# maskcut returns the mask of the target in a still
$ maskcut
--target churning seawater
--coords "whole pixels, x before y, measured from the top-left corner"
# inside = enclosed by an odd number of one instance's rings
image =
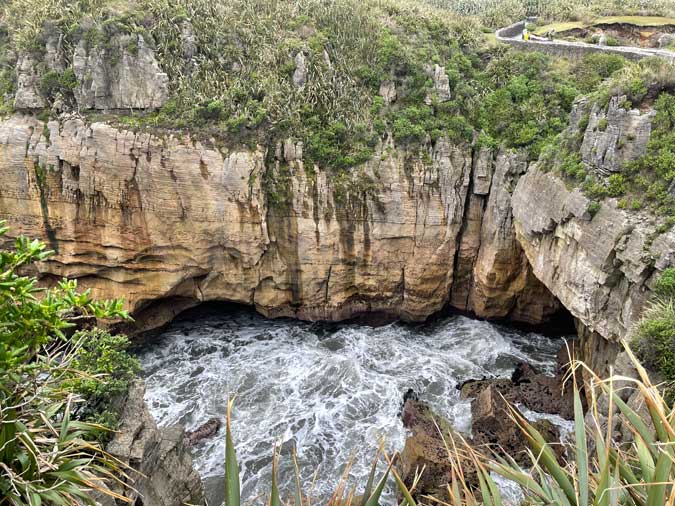
[[[208,312],[201,311],[176,321],[163,330],[158,340],[141,352],[148,406],[159,425],[183,424],[192,430],[212,417],[225,418],[228,397],[236,395],[233,419],[233,431],[242,478],[242,499],[262,498],[269,489],[273,444],[281,447],[280,483],[287,493],[291,493],[292,452],[295,448],[304,483],[311,483],[314,471],[318,470],[313,497],[326,498],[333,491],[347,462],[353,454],[352,483],[364,483],[381,436],[390,451],[403,449],[406,434],[398,417],[404,392],[411,388],[459,430],[470,431],[470,403],[460,400],[456,385],[467,379],[510,375],[516,361],[525,360],[545,370],[551,369],[562,341],[460,316],[445,317],[422,325],[392,324],[376,328],[354,324],[322,324],[285,320],[268,320],[248,309],[219,308]],[[210,505],[221,504],[224,492],[224,428],[218,435],[194,448],[195,465],[205,482]]]

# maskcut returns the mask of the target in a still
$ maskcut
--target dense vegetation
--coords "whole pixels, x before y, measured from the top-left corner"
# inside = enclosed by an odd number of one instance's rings
[[[634,342],[638,356],[648,368],[657,372],[665,383],[666,399],[672,405],[675,401],[675,268],[667,268],[657,282],[655,288],[656,296],[645,312],[640,322]]]
[[[648,207],[659,219],[658,232],[665,232],[675,224],[675,176],[674,165],[675,135],[672,130],[675,126],[675,78],[675,65],[656,58],[645,59],[638,62],[628,62],[614,55],[592,55],[595,76],[584,76],[590,84],[595,82],[595,86],[587,88],[589,101],[578,123],[554,138],[544,148],[543,167],[547,169],[553,167],[574,186],[579,186],[593,200],[592,208],[597,209],[601,200],[610,197],[617,198],[619,208],[636,211]],[[589,107],[597,103],[601,113],[607,111],[611,97],[621,97],[619,106],[626,109],[653,109],[652,129],[645,154],[637,159],[622,166],[618,172],[606,176],[582,161],[580,152],[583,136],[589,124]],[[608,120],[602,117],[596,124],[597,130],[604,131],[608,126]],[[619,138],[616,149],[621,150],[626,142],[632,142],[630,135]]]
[[[21,274],[37,262],[44,260],[51,254],[41,242],[18,237],[14,249],[0,250],[0,503],[11,505],[66,505],[95,503],[90,490],[101,490],[100,479],[118,471],[117,464],[103,452],[101,443],[115,426],[116,412],[110,407],[115,398],[123,395],[138,370],[138,362],[126,353],[127,339],[94,328],[96,319],[127,318],[119,300],[99,302],[92,300],[88,292],[78,292],[75,281],[63,280],[54,289],[39,289],[35,278]],[[3,225],[0,229],[0,239],[8,230]]]
[[[547,56],[520,54],[502,47],[489,47],[479,23],[462,15],[473,12],[453,4],[456,15],[418,2],[366,0],[275,2],[264,0],[237,0],[232,2],[139,0],[121,3],[110,0],[93,0],[84,2],[13,0],[0,10],[0,55],[0,96],[10,97],[15,83],[12,68],[18,51],[30,51],[40,58],[48,37],[60,36],[67,56],[82,39],[89,48],[104,46],[117,34],[137,34],[155,48],[161,68],[168,74],[172,97],[160,111],[104,118],[134,128],[188,130],[193,135],[218,139],[220,143],[260,143],[268,146],[288,137],[304,140],[306,159],[338,173],[370,159],[381,137],[391,134],[400,146],[427,146],[443,135],[456,142],[470,142],[478,131],[482,143],[527,149],[534,159],[545,144],[565,127],[571,104],[578,95],[592,90],[613,68],[611,63],[596,69],[596,59],[581,65],[553,61]],[[71,67],[61,73],[43,70],[40,90],[50,104],[58,97],[68,98],[77,84]],[[434,65],[440,65],[449,85],[449,97],[438,97],[432,77]],[[307,73],[304,84],[293,83],[300,55]],[[390,104],[379,94],[382,84],[396,90],[396,99]],[[526,7],[556,15],[557,11],[540,2]],[[483,13],[493,12],[498,6],[476,5]],[[6,99],[1,109],[8,110],[11,103]]]
[[[540,17],[544,21],[573,21],[591,19],[596,16],[631,15],[675,16],[675,5],[669,0],[552,0],[425,0],[432,5],[448,9],[460,15],[477,17],[485,24],[491,27],[500,27],[523,19],[530,16]]]

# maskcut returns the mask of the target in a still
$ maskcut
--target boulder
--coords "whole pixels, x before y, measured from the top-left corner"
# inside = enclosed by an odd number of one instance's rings
[[[432,496],[442,500],[447,500],[447,484],[451,482],[453,467],[448,455],[448,448],[452,448],[453,444],[460,449],[467,445],[463,438],[451,428],[447,422],[432,411],[430,407],[423,402],[409,398],[404,403],[401,415],[404,427],[410,430],[411,434],[406,440],[404,448],[400,455],[396,465],[402,480],[406,485],[411,486],[417,473],[425,468],[412,496],[417,500],[425,496]],[[465,461],[462,469],[467,485],[475,489],[478,485],[475,469],[472,463]]]
[[[211,438],[216,435],[222,425],[222,421],[219,418],[215,417],[210,419],[193,431],[186,432],[187,443],[190,447],[202,441],[202,440]]]
[[[472,423],[473,443],[487,451],[495,451],[511,456],[520,464],[526,465],[531,462],[526,451],[528,447],[527,442],[517,424],[511,417],[511,409],[507,403],[494,386],[488,386],[472,402]],[[549,420],[541,420],[530,423],[541,433],[545,440],[551,443],[558,443],[560,435],[558,430]]]

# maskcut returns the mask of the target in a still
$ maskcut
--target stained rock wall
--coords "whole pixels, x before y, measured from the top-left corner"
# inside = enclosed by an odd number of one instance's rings
[[[541,321],[558,308],[556,301],[533,275],[515,238],[509,202],[510,191],[527,164],[508,153],[476,152],[440,139],[426,156],[414,157],[385,140],[372,161],[354,170],[350,181],[339,183],[302,160],[302,144],[289,141],[272,148],[228,150],[193,140],[138,134],[75,118],[43,123],[27,115],[15,115],[0,124],[0,173],[5,183],[0,190],[0,217],[7,219],[13,233],[45,238],[57,255],[40,266],[45,283],[62,276],[74,277],[98,297],[122,297],[143,326],[156,326],[172,318],[177,311],[206,300],[222,300],[254,305],[263,315],[339,321],[370,312],[410,320],[422,320],[452,302],[458,308],[471,310],[484,317],[508,317],[531,322]]]

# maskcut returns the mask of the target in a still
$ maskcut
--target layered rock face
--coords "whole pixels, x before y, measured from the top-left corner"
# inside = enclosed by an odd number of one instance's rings
[[[10,223],[12,233],[45,238],[57,254],[41,266],[44,281],[64,276],[76,278],[97,297],[123,297],[144,327],[162,324],[180,310],[205,300],[224,300],[254,305],[262,314],[335,321],[373,312],[410,320],[421,320],[451,303],[486,317],[505,317],[538,323],[559,308],[556,301],[532,274],[513,231],[509,192],[527,165],[515,155],[483,151],[473,154],[469,147],[439,140],[425,157],[412,157],[386,140],[372,161],[354,170],[349,180],[341,182],[302,162],[302,144],[288,141],[270,152],[264,148],[227,151],[190,139],[164,138],[118,130],[103,123],[87,124],[79,118],[43,123],[29,116],[16,115],[0,124],[0,169],[5,183],[0,190],[0,215]]]
[[[675,231],[659,233],[657,219],[648,212],[630,212],[618,208],[616,199],[605,199],[594,216],[589,211],[590,200],[577,189],[568,188],[565,182],[542,167],[532,167],[519,179],[512,198],[514,220],[517,237],[537,277],[585,327],[586,342],[593,343],[598,372],[615,357],[617,351],[605,350],[601,339],[592,338],[594,332],[612,342],[627,337],[640,316],[643,307],[660,272],[675,262]],[[589,171],[601,174],[616,171],[625,163],[644,153],[649,136],[651,114],[635,110],[627,111],[619,107],[620,99],[614,98],[605,112],[596,106],[591,106],[588,125],[582,133],[578,131],[581,113],[589,104],[581,103],[572,117],[570,138],[582,134],[582,157]],[[602,129],[597,128],[600,120],[604,120]]]

